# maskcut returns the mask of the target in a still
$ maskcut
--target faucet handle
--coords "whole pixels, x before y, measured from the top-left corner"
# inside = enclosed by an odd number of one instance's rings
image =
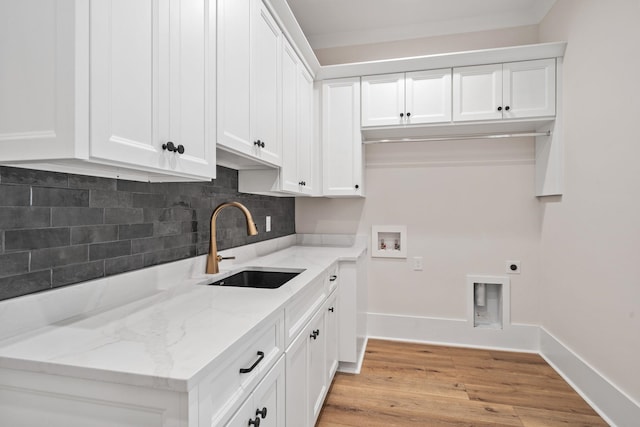
[[[216,257],[218,262],[222,260],[235,260],[236,258],[235,256],[225,257],[220,256],[222,255],[217,255],[217,257]]]

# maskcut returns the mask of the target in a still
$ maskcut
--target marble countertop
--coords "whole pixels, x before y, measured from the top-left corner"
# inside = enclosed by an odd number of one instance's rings
[[[0,368],[18,369],[184,392],[193,387],[216,366],[216,362],[244,336],[259,326],[264,320],[276,315],[291,298],[336,261],[355,260],[364,252],[365,247],[319,247],[294,246],[232,266],[232,270],[250,266],[306,269],[302,273],[278,289],[262,289],[210,286],[201,285],[220,275],[187,275],[175,284],[151,285],[152,292],[110,307],[100,307],[82,312],[0,341]],[[118,283],[120,291],[146,285],[136,282],[143,276],[122,276],[131,283]],[[21,301],[13,301],[5,312],[0,305],[0,320],[10,312],[18,310]],[[25,311],[33,301],[26,298],[24,302]],[[86,293],[85,299],[90,300],[90,292]],[[157,274],[161,282],[163,274]],[[82,284],[78,288],[92,285]]]

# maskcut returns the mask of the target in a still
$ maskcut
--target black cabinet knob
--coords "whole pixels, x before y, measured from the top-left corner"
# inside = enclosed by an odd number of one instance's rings
[[[174,143],[172,141],[168,141],[168,142],[162,145],[162,149],[167,151],[174,152],[177,150]]]
[[[357,183],[355,186],[356,191],[358,188],[359,190],[359,186]]]
[[[502,111],[502,106],[500,106],[496,109],[499,111]]]
[[[256,411],[256,416],[261,416],[262,419],[266,418],[267,414],[267,408],[265,407],[263,407],[262,410],[258,409]]]
[[[505,109],[507,111],[511,110],[510,109],[510,106],[506,106]]]
[[[330,307],[329,309],[328,307],[328,311],[333,313],[334,311],[334,307]]]
[[[410,117],[411,115],[411,113],[409,112],[407,112],[407,117]]]
[[[261,142],[260,140],[256,140],[255,142],[254,140],[254,146],[256,146],[260,147]]]
[[[250,419],[248,423],[249,426],[253,426],[258,427],[260,426],[260,421],[261,421],[259,417],[256,417],[254,420]]]
[[[260,143],[260,147],[263,148],[265,147],[265,142],[263,141],[261,142]]]
[[[400,117],[403,118],[404,117],[404,113],[400,113]]]
[[[179,154],[184,154],[185,150],[184,146],[181,144],[179,145],[178,146],[176,150]]]

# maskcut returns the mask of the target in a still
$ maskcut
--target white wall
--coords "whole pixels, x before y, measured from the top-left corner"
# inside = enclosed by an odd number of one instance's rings
[[[541,248],[542,279],[540,284],[544,295],[541,315],[543,327],[636,401],[640,402],[640,229],[640,137],[638,131],[640,115],[640,0],[559,0],[540,26],[540,41],[567,40],[568,44],[564,63],[566,171],[566,192],[560,201],[552,200],[544,203]]]
[[[410,260],[372,258],[369,267],[369,312],[402,315],[462,319],[466,318],[466,274],[502,275],[505,271],[505,260],[512,259],[522,260],[522,274],[512,276],[512,320],[517,323],[538,323],[538,267],[540,224],[540,206],[534,195],[533,141],[529,138],[501,142],[483,140],[371,145],[366,146],[366,199],[296,199],[296,232],[301,233],[353,233],[370,234],[371,225],[407,225],[408,257],[424,256],[424,271],[413,271]]]

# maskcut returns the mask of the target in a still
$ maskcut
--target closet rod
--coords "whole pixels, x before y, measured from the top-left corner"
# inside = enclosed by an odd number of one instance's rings
[[[545,132],[512,133],[506,134],[480,134],[470,135],[448,136],[439,136],[419,138],[401,138],[379,139],[363,140],[363,144],[391,143],[402,142],[421,142],[438,141],[459,140],[482,139],[495,139],[521,137],[527,137],[550,136],[552,131],[547,131]]]

